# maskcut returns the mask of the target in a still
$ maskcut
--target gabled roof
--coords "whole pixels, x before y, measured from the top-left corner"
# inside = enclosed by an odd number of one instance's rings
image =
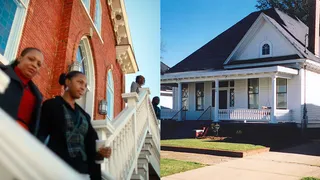
[[[160,67],[162,68],[160,69],[161,71],[160,70],[161,74],[162,74],[166,73],[170,68],[170,67],[161,61]]]
[[[308,27],[302,22],[298,18],[293,18],[277,9],[271,9],[254,12],[250,14],[228,29],[206,44],[183,60],[171,68],[167,73],[204,70],[208,69],[215,70],[222,70],[224,65],[225,61],[235,48],[245,35],[250,28],[260,15],[262,13],[264,13],[268,19],[291,43],[298,50],[300,54],[307,58],[317,61],[320,61],[314,54],[307,50],[305,52],[305,36],[308,32]]]

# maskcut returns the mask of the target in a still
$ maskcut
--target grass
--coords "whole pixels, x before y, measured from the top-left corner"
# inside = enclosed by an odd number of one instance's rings
[[[319,178],[309,177],[305,177],[300,180],[320,180]]]
[[[204,165],[199,163],[193,162],[181,161],[172,159],[168,159],[162,158],[161,161],[161,177],[163,177],[178,173],[188,171],[194,169],[200,168],[206,166]]]
[[[236,143],[220,142],[210,140],[202,139],[179,139],[177,140],[161,140],[161,145],[164,146],[184,147],[189,148],[197,148],[215,150],[235,151],[244,151],[257,149],[264,148],[264,146],[249,144]]]

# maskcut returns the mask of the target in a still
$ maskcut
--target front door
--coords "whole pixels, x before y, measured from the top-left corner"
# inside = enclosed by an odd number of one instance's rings
[[[220,90],[219,93],[219,109],[228,109],[228,104],[227,106],[228,102],[227,104],[228,98],[227,100],[228,91],[226,90]],[[213,89],[212,94],[212,107],[215,107],[215,92]]]
[[[228,109],[227,104],[227,92],[229,91],[225,90],[220,90],[219,93],[219,109]]]

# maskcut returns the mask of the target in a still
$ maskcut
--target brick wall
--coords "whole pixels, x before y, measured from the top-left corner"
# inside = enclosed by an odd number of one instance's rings
[[[105,117],[98,114],[98,105],[99,101],[106,98],[106,82],[108,70],[113,66],[113,72],[115,100],[114,104],[115,116],[125,107],[120,94],[124,92],[124,76],[117,61],[116,63],[115,37],[108,7],[105,0],[101,0],[103,14],[102,17],[102,29],[101,36],[104,42],[102,42],[94,28],[86,11],[80,0],[54,0],[48,1],[34,0],[30,0],[28,12],[19,48],[19,53],[26,47],[35,46],[43,51],[45,58],[44,64],[39,73],[35,78],[35,82],[46,99],[62,93],[62,88],[58,83],[58,79],[60,74],[67,71],[68,66],[75,60],[76,55],[76,51],[80,42],[81,38],[90,34],[90,27],[93,31],[93,36],[89,39],[93,56],[95,73],[95,102],[94,119],[104,119]],[[90,15],[94,21],[95,0],[91,0]]]

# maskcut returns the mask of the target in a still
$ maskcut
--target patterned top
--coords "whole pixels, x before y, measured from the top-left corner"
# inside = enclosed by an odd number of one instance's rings
[[[63,105],[64,112],[66,123],[66,134],[68,151],[71,158],[77,158],[81,157],[83,161],[87,161],[87,157],[85,147],[84,140],[87,134],[89,126],[88,120],[87,120],[85,115],[80,111],[76,105],[75,109],[69,108],[64,104]]]

